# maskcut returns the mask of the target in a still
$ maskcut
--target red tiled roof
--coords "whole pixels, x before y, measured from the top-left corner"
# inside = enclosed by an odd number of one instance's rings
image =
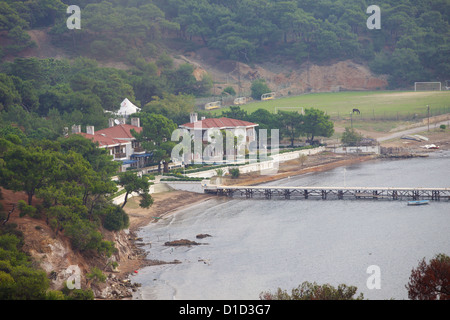
[[[120,124],[115,126],[100,130],[94,133],[97,134],[105,134],[105,135],[115,139],[130,139],[134,137],[131,133],[131,129],[133,129],[138,133],[142,131],[142,127],[139,127],[127,124]]]
[[[94,135],[89,134],[85,133],[78,133],[81,135],[96,142],[98,142],[100,147],[105,146],[109,146],[119,144],[127,143],[130,141],[127,139],[132,139],[133,137],[131,133],[131,129],[135,129],[138,133],[142,131],[142,127],[139,127],[127,124],[121,124],[115,126],[104,129],[94,132]]]
[[[208,118],[197,122],[195,123],[205,129],[212,128],[225,128],[248,127],[254,127],[259,125],[257,124],[246,121],[221,117],[223,118]],[[179,127],[194,128],[194,123],[187,123],[182,125]]]
[[[96,133],[93,135],[85,133],[77,133],[79,134],[86,138],[98,143],[100,147],[107,146],[117,145],[118,144],[129,143],[129,141],[122,140],[118,139],[114,139],[107,136],[103,136],[102,134],[98,134]]]

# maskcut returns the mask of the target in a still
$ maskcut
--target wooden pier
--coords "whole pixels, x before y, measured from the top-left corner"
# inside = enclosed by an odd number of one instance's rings
[[[442,200],[446,201],[450,201],[450,188],[403,188],[373,187],[293,187],[271,186],[204,186],[204,192],[210,194],[215,194],[219,196],[271,199],[273,198],[290,199],[335,199],[367,199],[410,200],[420,200],[424,199],[438,201]]]

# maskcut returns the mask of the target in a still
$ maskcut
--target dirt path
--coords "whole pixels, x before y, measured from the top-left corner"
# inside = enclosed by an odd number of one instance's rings
[[[389,135],[382,137],[377,138],[378,141],[381,142],[394,139],[399,138],[405,135],[408,135],[426,131],[428,130],[428,125],[423,125],[425,126],[422,126],[405,130],[389,134]],[[430,123],[430,129],[435,129],[433,128],[438,127],[441,125],[448,125],[450,121],[450,120],[447,120],[436,123]]]

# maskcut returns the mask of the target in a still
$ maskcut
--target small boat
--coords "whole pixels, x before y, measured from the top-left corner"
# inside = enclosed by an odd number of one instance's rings
[[[429,144],[431,145],[426,145],[422,146],[423,148],[430,149],[440,149],[438,148],[440,147],[433,144]]]
[[[421,205],[425,205],[429,204],[429,200],[420,200],[416,201],[408,201],[408,205],[410,206],[414,205],[415,206]]]

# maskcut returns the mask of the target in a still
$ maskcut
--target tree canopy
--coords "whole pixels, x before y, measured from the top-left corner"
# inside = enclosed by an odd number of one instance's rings
[[[352,59],[368,63],[373,71],[389,74],[392,88],[409,86],[411,81],[437,79],[445,82],[450,66],[448,62],[450,4],[445,0],[381,0],[377,2],[381,12],[381,29],[369,29],[366,24],[370,16],[366,11],[372,3],[365,0],[324,0],[312,1],[244,0],[240,1],[194,0],[140,1],[112,0],[78,1],[82,14],[82,29],[73,31],[66,27],[67,15],[65,11],[70,2],[59,0],[38,1],[30,0],[25,3],[21,1],[2,1],[0,7],[0,30],[6,31],[11,42],[1,50],[0,55],[13,54],[34,45],[26,31],[33,28],[50,27],[53,41],[75,56],[80,55],[104,59],[121,59],[133,64],[144,57],[165,57],[161,49],[167,39],[176,40],[188,48],[200,45],[220,52],[224,58],[246,62],[266,61],[276,55],[302,63],[306,62],[321,63],[329,61]],[[202,94],[210,88],[210,79],[194,82],[192,78],[185,76],[191,66],[185,65],[175,72],[172,65],[163,63],[164,59],[156,59],[164,71],[162,76],[171,79],[171,89],[176,95],[180,89],[189,94]],[[183,85],[178,84],[177,78],[182,79]],[[153,89],[159,90],[151,80]]]
[[[419,263],[417,267],[412,269],[408,284],[405,286],[408,291],[408,297],[412,300],[450,300],[450,257],[444,254],[437,254],[427,263],[424,258]]]

